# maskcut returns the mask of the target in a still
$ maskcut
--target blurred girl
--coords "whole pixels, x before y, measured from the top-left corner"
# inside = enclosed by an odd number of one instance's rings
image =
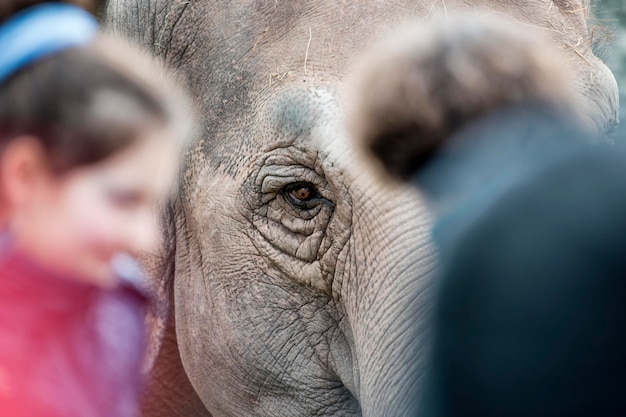
[[[153,209],[156,202],[165,198],[177,170],[180,143],[175,143],[174,114],[165,96],[167,92],[155,87],[160,81],[138,71],[147,68],[154,73],[154,67],[144,62],[139,63],[127,47],[96,34],[97,26],[91,15],[75,5],[24,0],[3,0],[0,12],[0,414],[4,417],[136,416],[140,388],[140,371],[144,347],[144,316],[147,299],[121,276],[121,267],[129,264],[127,255],[151,250],[158,237]]]

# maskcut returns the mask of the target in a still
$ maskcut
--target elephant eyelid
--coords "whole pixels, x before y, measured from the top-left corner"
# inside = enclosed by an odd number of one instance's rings
[[[326,192],[328,185],[324,175],[309,167],[304,165],[279,165],[269,164],[260,168],[255,180],[260,192],[265,196],[269,196],[279,194],[285,195],[284,190],[291,189],[303,185],[307,185],[314,188],[321,197],[328,198]]]
[[[269,166],[261,169],[257,178],[257,182],[260,186],[262,193],[275,193],[280,192],[291,184],[302,183],[308,183],[320,188],[325,187],[325,180],[314,171],[301,166],[293,167],[285,167]]]

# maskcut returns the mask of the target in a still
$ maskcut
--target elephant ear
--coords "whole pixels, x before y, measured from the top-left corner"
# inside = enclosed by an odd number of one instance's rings
[[[554,0],[554,4],[561,9],[568,10],[572,13],[579,12],[586,18],[588,18],[590,14],[590,0]]]
[[[589,19],[590,15],[591,15],[590,8],[590,0],[579,0],[574,2],[579,9],[582,9],[583,15],[585,19]]]
[[[582,34],[588,31],[587,27],[588,27],[587,23],[591,16],[590,0],[554,0],[553,3],[565,16],[569,16],[575,21],[577,26],[582,30]]]
[[[585,12],[585,15],[587,19],[590,17],[590,0],[582,0],[581,2],[581,6],[582,6]]]

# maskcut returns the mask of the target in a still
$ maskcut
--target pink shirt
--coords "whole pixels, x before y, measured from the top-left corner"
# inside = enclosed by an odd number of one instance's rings
[[[145,318],[147,299],[132,286],[123,284],[111,290],[53,275],[24,257],[6,248],[0,251],[0,417],[134,417],[137,413],[142,384],[141,365],[145,348]]]

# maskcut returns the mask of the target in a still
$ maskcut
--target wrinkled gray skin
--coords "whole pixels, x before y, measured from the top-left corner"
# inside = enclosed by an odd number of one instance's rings
[[[167,298],[162,299],[153,342],[156,358],[150,395],[145,410],[147,416],[301,416],[403,416],[416,393],[423,368],[422,350],[429,297],[429,286],[436,261],[429,239],[429,218],[419,196],[407,187],[381,184],[353,153],[342,123],[341,82],[353,57],[389,28],[411,17],[419,21],[434,13],[449,13],[463,7],[491,7],[549,31],[565,50],[578,71],[577,88],[587,100],[589,118],[602,130],[611,129],[617,116],[617,92],[612,74],[591,52],[584,6],[576,1],[432,1],[319,0],[303,1],[110,0],[105,15],[110,29],[140,42],[179,70],[197,103],[202,129],[187,158],[180,195],[173,207],[160,289],[173,280],[169,320],[166,316]],[[312,183],[321,195],[306,209],[299,208],[289,197],[290,184]],[[168,325],[163,334],[159,319]]]

